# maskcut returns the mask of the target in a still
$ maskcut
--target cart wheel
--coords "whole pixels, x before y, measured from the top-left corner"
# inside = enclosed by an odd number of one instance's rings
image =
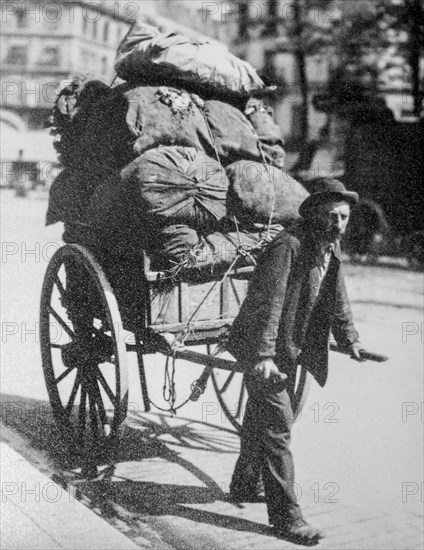
[[[211,375],[213,386],[223,412],[233,426],[234,426],[238,432],[241,428],[247,399],[247,392],[243,374],[239,372],[229,371],[217,368],[214,368]],[[218,346],[213,350],[208,346],[208,354],[218,357],[224,353]]]
[[[247,393],[245,381],[242,373],[225,371],[217,368],[212,370],[212,381],[220,405],[224,413],[234,427],[240,432],[247,399]],[[311,374],[304,368],[298,365],[296,376],[288,379],[288,383],[291,387],[293,394],[292,404],[295,421],[300,414],[308,395],[311,378]],[[216,356],[220,355],[217,352]]]
[[[49,263],[42,288],[40,322],[40,340],[44,375],[54,417],[61,434],[72,451],[78,454],[90,452],[93,456],[110,449],[110,445],[115,442],[119,426],[126,416],[128,396],[126,353],[121,319],[117,303],[112,290],[101,268],[89,251],[79,245],[68,244],[58,250]]]
[[[289,390],[293,396],[292,399],[292,407],[295,421],[299,417],[308,396],[312,376],[309,371],[300,365],[298,365],[293,377],[289,376],[288,380]]]

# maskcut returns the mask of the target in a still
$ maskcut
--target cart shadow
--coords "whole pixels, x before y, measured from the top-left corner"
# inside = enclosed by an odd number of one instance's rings
[[[238,450],[238,439],[235,432],[188,419],[173,419],[166,415],[150,413],[131,415],[124,425],[118,446],[97,461],[98,476],[92,479],[84,478],[81,474],[81,459],[73,456],[65,449],[59,432],[55,426],[48,402],[13,395],[1,394],[0,420],[26,441],[28,448],[43,452],[55,471],[54,481],[67,489],[71,489],[87,506],[100,512],[103,517],[133,522],[142,516],[175,516],[200,523],[233,530],[271,535],[270,527],[236,516],[232,512],[243,507],[227,500],[226,494],[213,478],[192,462],[181,456],[180,451],[182,447],[205,452],[237,454]],[[192,485],[134,480],[120,474],[119,465],[131,463],[132,472],[142,471],[143,461],[148,459],[160,459],[177,468],[182,468],[196,478],[200,484]],[[228,515],[201,509],[195,507],[217,501],[228,502],[219,506],[228,507]],[[30,452],[26,458],[31,461]],[[15,445],[12,439],[8,444]]]
[[[77,485],[76,495],[86,503],[89,507],[98,511],[104,518],[120,520],[133,523],[147,518],[176,517],[192,521],[201,524],[238,531],[274,536],[270,527],[262,523],[258,523],[233,514],[235,510],[239,511],[242,505],[232,505],[228,503],[228,513],[220,513],[196,507],[222,500],[227,500],[212,487],[203,487],[122,480],[118,481],[104,480],[98,481],[89,481]],[[222,504],[218,505],[222,510]]]
[[[1,400],[0,413],[0,420],[6,426],[12,429],[21,438],[26,442],[25,446],[42,452],[54,468],[63,468],[64,465],[69,466],[73,463],[72,457],[68,456],[64,449],[63,441],[58,430],[55,425],[50,406],[48,402],[20,396],[2,393],[0,396]],[[12,440],[8,442],[13,448],[16,443],[12,436]]]
[[[274,536],[269,526],[234,515],[235,511],[239,512],[243,505],[231,503],[227,495],[211,476],[192,462],[183,458],[179,452],[181,447],[191,448],[194,450],[236,454],[238,450],[238,437],[234,431],[214,427],[187,419],[174,419],[162,414],[150,414],[146,413],[130,418],[126,424],[114,462],[101,475],[101,479],[82,482],[79,487],[83,494],[90,501],[90,506],[99,509],[104,517],[121,518],[122,510],[134,521],[143,516],[170,516],[182,518],[202,524],[239,531]],[[169,465],[182,468],[197,478],[202,486],[132,480],[119,475],[119,464],[139,462],[149,459],[165,459]],[[228,513],[220,513],[197,508],[198,505],[211,504],[220,500],[219,509],[228,509]]]
[[[197,450],[224,453],[236,453],[239,449],[239,444],[238,437],[235,431],[231,429],[211,425],[200,421],[179,417],[173,417],[159,413],[141,413],[130,415],[125,422],[123,432],[122,439],[136,437],[136,432],[150,441],[162,441],[174,447],[192,448]],[[127,446],[121,446],[122,449],[127,449]]]
[[[220,513],[196,507],[227,499],[210,487],[202,487],[144,482],[120,481],[99,481],[87,483],[83,490],[84,497],[89,499],[89,506],[100,510],[103,517],[135,521],[144,517],[176,517],[192,521],[200,524],[229,529],[236,531],[250,532],[273,536],[271,528],[264,524],[259,523],[234,515],[234,510],[238,510],[244,506],[228,504],[228,513]],[[221,510],[223,505],[218,504]]]
[[[238,439],[234,431],[190,419],[180,418],[176,419],[163,414],[147,413],[130,414],[121,429],[118,447],[97,456],[98,464],[110,464],[114,461],[142,460],[150,457],[154,454],[166,458],[170,452],[165,444],[191,449],[222,453],[238,453]],[[27,440],[33,448],[48,453],[49,457],[64,468],[79,467],[76,463],[79,459],[64,447],[64,442],[53,418],[49,402],[10,394],[1,393],[0,420]]]

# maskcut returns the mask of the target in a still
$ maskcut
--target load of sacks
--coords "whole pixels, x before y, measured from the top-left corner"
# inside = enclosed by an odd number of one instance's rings
[[[298,207],[309,193],[284,171],[284,153],[282,137],[269,109],[255,96],[266,88],[254,69],[225,50],[207,43],[193,43],[181,35],[161,33],[153,27],[139,24],[119,46],[115,67],[117,74],[127,82],[110,88],[95,80],[82,86],[78,81],[59,95],[51,121],[58,139],[56,146],[63,169],[51,187],[46,223],[65,222],[67,240],[85,238],[71,235],[75,227],[85,228],[82,233],[96,234],[101,245],[112,253],[118,250],[145,250],[152,257],[154,268],[178,273],[196,270],[214,277],[235,262],[237,266],[254,264],[265,243],[298,217]]]

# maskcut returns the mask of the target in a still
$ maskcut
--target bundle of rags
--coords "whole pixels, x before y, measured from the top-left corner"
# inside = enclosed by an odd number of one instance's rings
[[[251,66],[210,43],[195,43],[180,35],[161,33],[153,27],[139,24],[119,45],[115,66],[117,74],[127,82],[110,89],[90,83],[78,91],[76,100],[70,110],[67,102],[67,124],[63,126],[58,146],[65,169],[52,186],[47,222],[64,221],[68,228],[76,220],[104,238],[98,239],[105,248],[124,251],[126,242],[133,252],[138,248],[152,254],[156,267],[183,276],[190,270],[205,271],[212,278],[235,261],[240,265],[254,265],[263,247],[283,227],[297,218],[297,207],[307,194],[301,185],[283,172],[284,150],[280,131],[262,100],[251,95],[263,92],[265,86]],[[99,93],[88,93],[90,86]]]

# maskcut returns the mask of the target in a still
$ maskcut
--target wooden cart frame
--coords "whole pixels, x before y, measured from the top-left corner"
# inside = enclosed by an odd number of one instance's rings
[[[62,436],[75,449],[83,450],[87,444],[100,444],[103,448],[116,439],[120,426],[126,417],[129,400],[127,353],[136,353],[144,409],[149,412],[151,404],[143,356],[160,352],[171,360],[183,360],[206,366],[203,373],[191,386],[190,400],[197,400],[203,392],[210,376],[219,403],[228,419],[238,431],[241,425],[246,394],[241,365],[233,360],[222,358],[220,345],[232,322],[245,295],[252,267],[233,269],[220,281],[210,281],[205,283],[181,281],[169,283],[165,273],[151,271],[149,259],[144,254],[141,272],[142,284],[137,285],[138,297],[133,301],[118,284],[111,286],[104,270],[91,251],[79,244],[64,244],[53,256],[48,266],[42,289],[40,319],[40,340],[44,375],[54,417]],[[299,414],[307,395],[311,375],[299,366],[296,379],[291,381],[294,396],[293,406],[295,417]],[[197,300],[198,295],[207,307],[202,316]],[[233,401],[229,404],[228,395],[238,395],[235,410]],[[192,350],[193,346],[205,346],[205,353]],[[175,412],[177,405],[171,404],[170,411]]]

